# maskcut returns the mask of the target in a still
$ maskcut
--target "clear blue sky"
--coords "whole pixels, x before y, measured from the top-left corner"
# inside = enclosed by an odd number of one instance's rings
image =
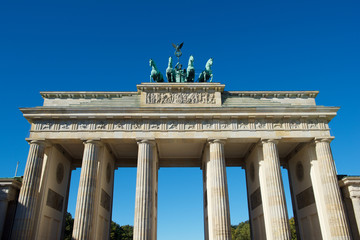
[[[166,69],[168,57],[174,53],[171,44],[185,41],[182,60],[186,63],[190,54],[194,55],[196,68],[201,70],[209,56],[214,58],[214,81],[226,84],[226,90],[320,90],[316,104],[330,106],[341,106],[338,115],[330,124],[331,133],[337,138],[331,143],[338,173],[354,175],[360,175],[359,153],[359,107],[358,84],[360,77],[360,1],[175,1],[36,1],[26,2],[2,0],[0,4],[0,69],[2,113],[0,120],[3,134],[0,140],[1,160],[0,177],[13,177],[16,164],[20,160],[19,175],[23,173],[29,145],[25,142],[30,126],[17,108],[43,105],[39,91],[51,91],[74,90],[136,91],[135,85],[149,80],[150,69],[148,65],[149,58],[153,58],[163,73]],[[203,239],[201,170],[195,169],[159,169],[159,207],[158,240],[181,239]],[[133,224],[136,168],[116,170],[113,220],[121,224]],[[232,225],[248,219],[244,170],[237,168],[228,168],[228,176]],[[69,210],[74,215],[79,171],[73,172]],[[287,178],[285,170],[283,178],[286,186]],[[288,197],[288,205],[292,204]]]

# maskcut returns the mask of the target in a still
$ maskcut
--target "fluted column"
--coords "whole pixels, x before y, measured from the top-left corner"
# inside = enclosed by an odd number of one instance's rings
[[[263,151],[263,162],[260,162],[260,185],[263,204],[264,218],[265,222],[266,238],[270,240],[290,239],[290,231],[289,227],[287,209],[285,200],[283,184],[281,174],[280,163],[276,145],[278,140],[272,139],[262,139]]]
[[[36,222],[35,213],[36,213],[38,204],[39,186],[43,161],[45,145],[45,141],[34,140],[30,142],[30,147],[22,184],[20,191],[13,230],[12,233],[12,239],[17,239],[21,240],[26,239],[34,239],[35,220]]]
[[[208,222],[209,240],[231,240],[231,229],[230,216],[229,203],[227,181],[225,161],[224,148],[224,142],[220,140],[212,140],[209,142],[210,152],[209,160],[206,164],[206,177],[208,205],[207,207],[208,211]]]
[[[76,240],[87,240],[92,238],[91,231],[96,226],[92,226],[93,220],[94,205],[94,201],[96,189],[96,175],[98,163],[98,158],[100,146],[100,141],[94,140],[89,140],[84,142],[85,147],[84,148],[79,186],[77,200],[73,231],[72,237]]]
[[[359,233],[360,231],[360,197],[357,193],[357,195],[350,193],[350,197],[352,204],[354,212],[354,216],[356,221],[356,225]]]
[[[350,239],[350,235],[349,228],[347,223],[343,204],[340,191],[338,184],[336,170],[330,146],[331,138],[316,138],[315,141],[315,148],[318,164],[318,171],[320,182],[320,186],[317,186],[317,189],[322,189],[323,194],[324,208],[319,208],[318,211],[325,211],[320,213],[323,216],[327,216],[327,223],[322,224],[329,224],[331,239]]]
[[[149,240],[153,239],[156,234],[153,232],[156,231],[154,221],[155,214],[153,205],[154,197],[154,168],[155,167],[154,160],[154,149],[155,143],[151,140],[139,140],[138,143],[138,151],[137,174],[135,208],[133,240]]]

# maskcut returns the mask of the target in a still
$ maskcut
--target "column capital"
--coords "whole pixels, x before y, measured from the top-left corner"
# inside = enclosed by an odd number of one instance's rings
[[[262,144],[267,143],[273,143],[277,144],[281,139],[282,138],[261,138],[261,142]]]
[[[25,140],[30,144],[35,144],[39,145],[43,147],[47,147],[52,145],[51,142],[48,141],[44,139],[32,139],[29,138]]]
[[[315,143],[323,142],[327,142],[329,143],[336,137],[331,136],[329,137],[315,137],[314,140]]]
[[[155,139],[153,138],[138,138],[140,139],[136,139],[137,144],[143,143],[152,144],[150,145],[155,145]]]
[[[220,139],[215,138],[217,139],[213,138],[208,138],[207,141],[208,144],[213,143],[219,143],[223,145],[225,144],[227,139],[222,139],[218,138]]]
[[[85,144],[89,144],[89,143],[102,146],[103,144],[100,139],[82,139],[84,145]]]

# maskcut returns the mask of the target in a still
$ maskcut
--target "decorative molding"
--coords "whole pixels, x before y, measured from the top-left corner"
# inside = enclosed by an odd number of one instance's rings
[[[228,91],[226,92],[228,95],[241,97],[262,98],[315,98],[319,92],[317,91]]]
[[[55,98],[62,99],[90,99],[94,98],[98,99],[107,98],[120,98],[124,96],[128,96],[139,95],[139,93],[137,92],[77,92],[73,91],[67,92],[68,91],[60,92],[55,91],[53,92],[40,92],[40,93],[43,98],[50,99],[57,99]]]
[[[112,131],[250,131],[308,131],[329,130],[328,126],[324,119],[306,118],[289,118],[241,118],[237,119],[233,118],[229,119],[223,119],[219,118],[213,119],[142,119],[105,119],[100,120],[92,119],[69,120],[65,121],[61,120],[41,120],[33,122],[35,127],[30,131],[41,132],[73,132]],[[322,124],[318,123],[322,121]]]

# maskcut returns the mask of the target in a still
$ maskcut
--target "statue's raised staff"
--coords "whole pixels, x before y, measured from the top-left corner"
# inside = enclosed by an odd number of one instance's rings
[[[194,82],[195,74],[194,61],[194,57],[191,55],[188,62],[187,72],[186,79],[187,82]]]
[[[168,82],[173,82],[177,81],[175,79],[175,71],[172,65],[172,57],[169,57],[168,67],[167,67],[166,71],[166,75]]]
[[[201,72],[201,73],[198,79],[198,82],[206,82],[210,79],[209,83],[210,82],[212,82],[213,76],[211,68],[213,63],[213,58],[210,58],[207,62],[205,66],[205,70]]]
[[[157,68],[155,62],[151,59],[150,58],[149,64],[152,68],[150,76],[150,83],[153,79],[156,82],[164,82],[164,80],[163,76]]]

